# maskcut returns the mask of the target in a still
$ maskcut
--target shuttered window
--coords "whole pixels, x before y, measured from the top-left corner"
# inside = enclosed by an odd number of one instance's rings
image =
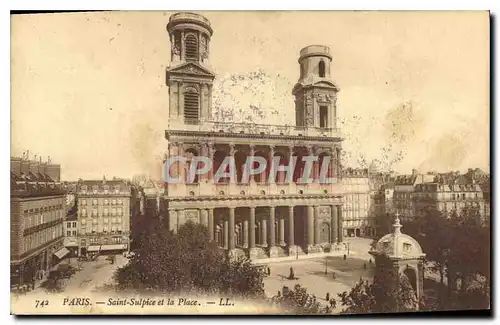
[[[188,35],[185,39],[185,41],[186,61],[198,61],[198,43],[196,37],[193,35]]]
[[[196,124],[198,123],[199,113],[199,96],[197,93],[193,92],[186,92],[184,95],[184,117],[186,124]]]

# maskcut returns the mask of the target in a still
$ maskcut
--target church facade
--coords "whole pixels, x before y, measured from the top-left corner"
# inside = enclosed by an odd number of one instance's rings
[[[219,246],[237,254],[245,254],[253,258],[262,258],[317,253],[343,247],[342,188],[340,170],[340,158],[342,137],[337,124],[337,95],[339,88],[332,80],[330,73],[331,54],[329,48],[321,45],[311,45],[302,49],[299,56],[300,74],[298,81],[291,91],[295,99],[296,126],[225,123],[212,120],[212,89],[215,76],[209,66],[209,49],[213,30],[209,21],[201,15],[190,13],[177,13],[170,17],[167,27],[171,43],[171,63],[166,72],[166,83],[169,89],[169,125],[165,133],[168,144],[167,160],[172,157],[185,157],[185,163],[177,162],[167,170],[183,181],[176,183],[166,182],[163,199],[168,227],[175,232],[178,227],[189,220],[207,225],[211,237]],[[186,176],[193,157],[208,157],[213,163],[210,170],[191,179]],[[261,173],[250,175],[248,183],[244,181],[244,169],[249,157],[260,157],[269,163]],[[214,175],[227,156],[234,162],[236,174],[234,179],[224,177],[217,179]],[[317,157],[308,176],[308,181],[304,182],[302,177],[307,169],[302,157]],[[279,166],[289,166],[292,177],[286,176],[285,171],[279,171],[273,176],[272,161],[279,162]],[[335,182],[324,182],[320,175],[323,171]]]

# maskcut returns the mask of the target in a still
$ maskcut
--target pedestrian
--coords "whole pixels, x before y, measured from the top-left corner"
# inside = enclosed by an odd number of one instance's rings
[[[329,301],[331,308],[331,309],[335,309],[336,307],[336,300],[332,298],[332,299],[329,300]]]
[[[294,272],[293,267],[290,267],[290,270],[289,279],[294,279],[295,277],[294,276]]]
[[[369,262],[371,266],[372,263],[372,259],[370,257]]]
[[[332,274],[333,279],[335,280],[336,278],[336,274],[334,271]]]
[[[271,273],[271,270],[269,266],[268,265],[267,271],[268,269],[268,274],[270,277]]]
[[[343,260],[346,260],[347,256],[345,253],[343,256]]]
[[[329,301],[330,299],[330,295],[328,291],[326,294],[326,299],[324,300]]]

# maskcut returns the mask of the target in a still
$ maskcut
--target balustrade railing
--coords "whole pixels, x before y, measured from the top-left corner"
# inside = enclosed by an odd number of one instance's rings
[[[184,118],[184,124],[181,128],[191,131],[206,132],[248,134],[273,135],[292,136],[340,136],[340,128],[309,127],[288,125],[256,124],[252,123],[214,122],[216,121],[200,121],[196,119],[188,118]],[[171,125],[172,128],[178,128],[182,125]]]

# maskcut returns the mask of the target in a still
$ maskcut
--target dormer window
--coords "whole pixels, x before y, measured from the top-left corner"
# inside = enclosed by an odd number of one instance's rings
[[[198,61],[198,42],[196,36],[192,34],[190,34],[185,37],[185,53],[186,61]]]
[[[403,252],[410,252],[411,250],[411,244],[409,243],[403,243]]]
[[[319,63],[319,77],[324,78],[325,76],[325,63],[322,59]]]

